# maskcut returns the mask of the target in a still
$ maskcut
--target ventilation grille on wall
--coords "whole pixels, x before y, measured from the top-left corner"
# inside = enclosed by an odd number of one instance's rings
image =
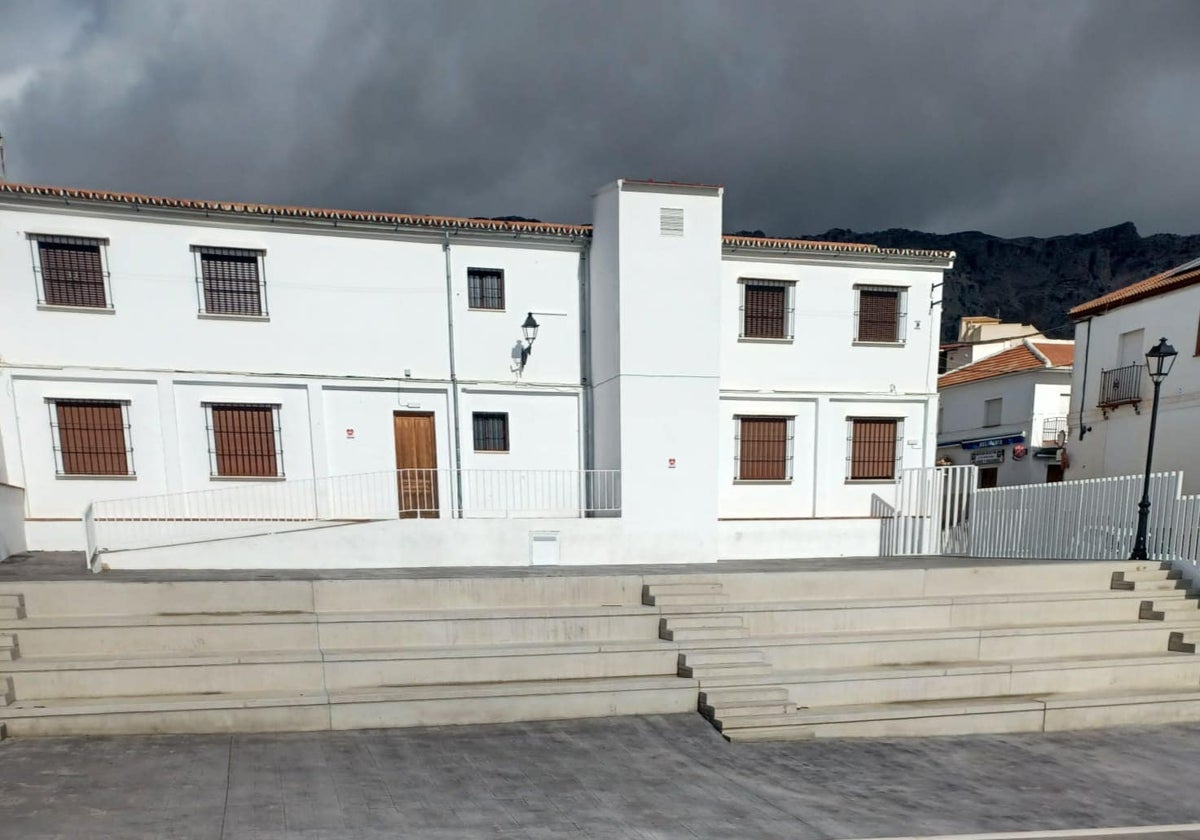
[[[664,236],[684,236],[684,212],[682,208],[672,208],[664,207],[660,209],[660,233]]]

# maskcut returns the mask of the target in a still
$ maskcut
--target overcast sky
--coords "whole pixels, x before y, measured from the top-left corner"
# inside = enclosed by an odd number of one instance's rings
[[[760,229],[779,235],[904,227],[940,231],[979,229],[1002,236],[1071,233],[1131,220],[1147,232],[1200,233],[1200,2],[1108,2],[765,0],[722,2],[450,0],[434,3],[287,0],[94,2],[79,0],[0,0],[0,131],[6,139],[9,180],[208,198],[474,216],[517,214],[556,221],[590,221],[590,195],[598,186],[622,176],[725,184],[725,230]]]

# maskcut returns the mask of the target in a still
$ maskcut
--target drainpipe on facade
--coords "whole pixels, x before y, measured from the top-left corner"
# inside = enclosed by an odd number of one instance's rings
[[[461,501],[462,497],[461,450],[458,383],[456,371],[453,290],[449,232],[444,230],[444,240],[443,244],[445,267],[448,331],[449,368],[452,410],[452,425],[454,452],[455,500],[453,514],[455,518],[462,518]]]
[[[592,388],[592,370],[590,345],[590,240],[585,238],[580,256],[580,333],[581,395],[583,402],[583,426],[582,430],[583,468],[586,471],[594,469],[594,426]]]
[[[1087,337],[1085,341],[1085,355],[1079,399],[1079,441],[1083,440],[1088,429],[1083,420],[1086,395],[1086,387],[1088,367],[1088,361],[1090,349],[1091,317],[1086,320],[1087,326]]]

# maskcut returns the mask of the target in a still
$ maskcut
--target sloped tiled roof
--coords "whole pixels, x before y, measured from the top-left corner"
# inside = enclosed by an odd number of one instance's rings
[[[1076,306],[1068,312],[1069,317],[1076,319],[1106,312],[1118,307],[1161,294],[1200,283],[1200,261],[1192,261],[1124,287],[1082,304]]]
[[[330,209],[295,206],[169,198],[139,194],[0,182],[0,196],[7,194],[86,201],[105,202],[133,206],[206,211],[281,218],[310,219],[382,224],[389,226],[443,228],[485,232],[506,231],[563,236],[586,236],[591,234],[591,226],[537,222],[509,221],[443,216]]]
[[[882,248],[873,244],[821,241],[765,237],[727,235],[723,237],[723,245],[728,248],[748,248],[794,252],[808,252],[861,253],[880,256],[917,257],[944,260],[953,260],[956,255],[954,251],[918,249]]]
[[[988,379],[999,376],[1031,370],[1070,367],[1073,363],[1073,343],[1034,342],[1027,339],[1014,347],[966,366],[943,374],[938,380],[938,389]]]
[[[5,195],[57,199],[69,204],[72,200],[109,203],[131,207],[145,207],[226,213],[273,218],[326,220],[392,226],[487,232],[509,232],[568,237],[586,237],[592,234],[592,225],[482,219],[476,218],[334,209],[299,206],[173,198],[132,193],[60,187],[0,181],[0,198]],[[952,260],[955,252],[915,249],[881,248],[872,244],[834,242],[750,236],[723,236],[723,244],[729,248],[748,248],[800,253],[859,253],[887,257],[907,257]],[[648,184],[668,182],[643,181]]]

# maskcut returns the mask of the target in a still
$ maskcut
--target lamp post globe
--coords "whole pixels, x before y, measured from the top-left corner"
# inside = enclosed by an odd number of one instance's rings
[[[1138,507],[1138,520],[1134,546],[1131,555],[1132,560],[1148,560],[1147,543],[1148,520],[1151,504],[1149,496],[1152,463],[1161,385],[1170,372],[1178,353],[1163,336],[1160,342],[1146,353],[1146,367],[1153,384],[1153,396],[1142,497]]]

